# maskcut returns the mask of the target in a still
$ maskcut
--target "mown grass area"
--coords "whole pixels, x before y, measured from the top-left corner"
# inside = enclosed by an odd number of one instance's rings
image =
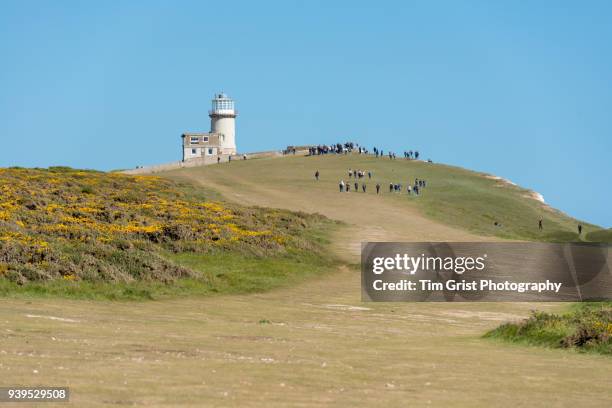
[[[612,302],[574,303],[567,312],[559,314],[534,311],[529,318],[517,323],[507,323],[485,334],[485,338],[497,339],[514,343],[556,348],[572,349],[581,352],[588,352],[612,355]]]
[[[46,169],[0,169],[0,296],[61,296],[79,298],[146,299],[185,294],[233,293],[258,291],[280,286],[289,281],[330,269],[334,262],[324,249],[326,233],[334,224],[321,216],[288,211],[248,207],[221,202],[216,193],[156,177],[77,170],[62,167]]]
[[[301,252],[294,252],[283,256],[269,257],[243,257],[230,253],[215,255],[189,254],[185,253],[172,256],[173,260],[180,264],[200,273],[207,286],[207,292],[225,294],[248,293],[259,293],[271,289],[299,282],[309,277],[316,276],[333,269],[335,263],[327,257],[311,253]]]

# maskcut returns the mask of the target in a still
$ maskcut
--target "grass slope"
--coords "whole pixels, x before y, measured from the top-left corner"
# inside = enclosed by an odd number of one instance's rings
[[[181,293],[199,293],[255,291],[280,285],[291,277],[304,276],[321,270],[321,264],[329,260],[323,253],[320,233],[330,224],[323,217],[278,210],[245,207],[211,200],[212,194],[157,177],[135,176],[58,168],[45,169],[0,169],[0,294],[45,294],[77,297],[142,298]],[[214,276],[202,268],[216,265],[224,269],[224,274]],[[292,268],[288,265],[300,263],[313,267]],[[193,266],[196,258],[201,264]]]
[[[286,194],[287,198],[308,196],[312,200],[332,200],[339,195],[329,196],[329,192],[337,192],[339,180],[349,181],[348,169],[359,169],[373,172],[373,178],[359,181],[360,191],[362,182],[367,184],[367,194],[374,200],[386,200],[406,209],[415,209],[427,217],[442,224],[457,227],[481,236],[492,236],[508,239],[559,242],[566,242],[591,239],[595,241],[610,241],[610,235],[601,232],[599,227],[579,221],[532,198],[532,191],[493,178],[484,174],[446,165],[399,159],[393,160],[362,155],[327,155],[310,157],[294,156],[272,159],[255,159],[199,168],[184,169],[166,173],[165,176],[178,179],[203,179],[212,181],[248,195],[250,186],[256,185],[261,189],[267,189]],[[389,183],[414,184],[414,178],[425,179],[427,183],[420,196],[393,193],[389,193]],[[381,183],[381,197],[375,197],[375,183]],[[317,169],[321,172],[321,180],[315,183],[313,175]],[[584,228],[581,238],[577,233],[577,224],[581,222]],[[538,219],[543,219],[544,231],[538,229]],[[389,214],[388,222],[393,223],[394,214]],[[352,191],[345,194],[363,194]]]
[[[596,230],[591,232],[587,234],[587,240],[593,241],[596,242],[612,242],[612,229],[602,229],[600,230]]]

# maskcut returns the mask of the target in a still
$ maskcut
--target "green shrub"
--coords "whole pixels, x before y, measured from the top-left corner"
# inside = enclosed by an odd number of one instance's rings
[[[552,314],[534,311],[529,318],[517,323],[506,323],[487,333],[484,337],[501,339],[506,341],[557,348],[564,348],[606,354],[612,354],[612,302],[605,302],[601,303],[588,303],[580,304],[565,314]]]

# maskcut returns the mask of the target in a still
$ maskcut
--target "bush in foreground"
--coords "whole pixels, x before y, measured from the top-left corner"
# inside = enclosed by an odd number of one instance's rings
[[[569,312],[562,314],[551,314],[543,312],[534,311],[529,318],[517,323],[507,323],[487,333],[484,337],[500,339],[512,342],[556,348],[574,349],[580,351],[593,352],[612,355],[612,302],[604,303],[584,303],[575,305]]]

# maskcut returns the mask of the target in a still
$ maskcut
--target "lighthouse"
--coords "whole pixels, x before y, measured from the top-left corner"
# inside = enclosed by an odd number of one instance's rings
[[[219,135],[220,154],[227,154],[231,155],[236,154],[235,129],[235,119],[237,115],[237,111],[235,109],[234,101],[224,93],[220,93],[215,95],[212,101],[212,107],[209,112],[209,116],[211,120],[211,133],[215,133]]]
[[[222,160],[229,160],[229,156],[236,155],[235,126],[235,119],[237,115],[233,100],[223,93],[219,93],[214,95],[209,116],[211,120],[211,128],[210,132],[186,132],[181,135],[182,141],[182,145],[183,161],[197,160],[206,163],[216,163]]]

